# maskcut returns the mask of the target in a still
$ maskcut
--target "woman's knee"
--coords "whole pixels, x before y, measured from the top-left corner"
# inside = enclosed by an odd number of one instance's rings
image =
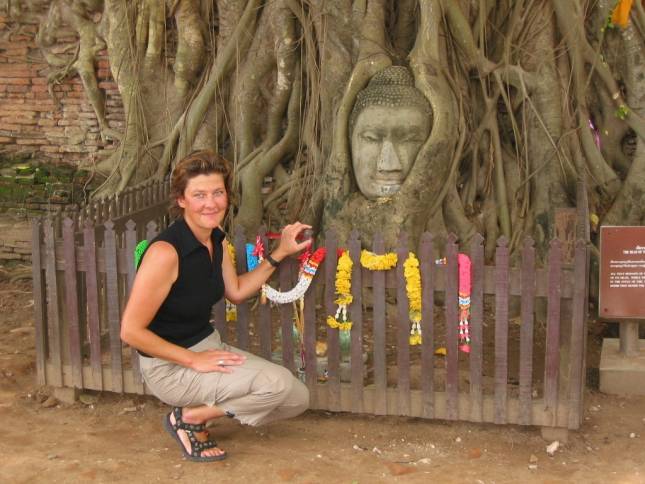
[[[288,369],[278,365],[273,364],[263,369],[262,373],[264,377],[264,390],[271,393],[287,396],[292,390],[294,383],[298,381]]]
[[[297,413],[301,413],[309,408],[310,400],[310,395],[309,390],[306,385],[299,380],[294,378],[294,381],[291,392],[287,398],[290,402],[284,402],[299,408],[301,410]]]

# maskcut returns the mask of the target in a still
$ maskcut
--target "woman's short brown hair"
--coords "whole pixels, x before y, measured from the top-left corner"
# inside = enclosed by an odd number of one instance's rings
[[[199,150],[191,153],[176,164],[172,173],[170,187],[170,196],[171,202],[170,211],[171,215],[176,216],[181,215],[182,210],[177,203],[177,199],[183,196],[189,180],[199,175],[220,174],[223,178],[226,191],[230,202],[231,194],[231,187],[232,171],[230,163],[224,158],[218,154],[210,150]]]

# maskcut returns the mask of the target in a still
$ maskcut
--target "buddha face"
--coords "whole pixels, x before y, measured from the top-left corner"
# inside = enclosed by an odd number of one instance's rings
[[[353,169],[359,189],[367,199],[391,196],[399,191],[411,168],[421,147],[427,138],[430,130],[430,120],[428,115],[423,109],[411,106],[397,106],[393,107],[373,105],[362,110],[356,119],[351,137],[351,148]]]

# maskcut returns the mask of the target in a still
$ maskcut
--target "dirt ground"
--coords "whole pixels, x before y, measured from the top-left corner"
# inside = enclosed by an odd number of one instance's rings
[[[151,397],[125,396],[108,393],[87,393],[74,405],[61,404],[51,397],[52,389],[35,385],[33,306],[30,279],[10,280],[17,269],[0,268],[0,483],[67,482],[248,482],[357,483],[390,482],[494,483],[520,482],[645,483],[645,398],[614,397],[587,390],[585,397],[585,422],[580,431],[570,433],[569,440],[549,458],[538,429],[509,426],[479,425],[407,418],[359,416],[310,411],[295,419],[261,428],[244,427],[231,420],[218,422],[210,430],[230,455],[225,462],[201,464],[184,461],[176,444],[161,428],[161,418],[168,409]]]

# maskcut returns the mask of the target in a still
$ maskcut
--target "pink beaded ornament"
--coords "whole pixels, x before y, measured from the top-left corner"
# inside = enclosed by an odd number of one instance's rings
[[[458,257],[458,266],[459,284],[458,296],[459,310],[459,349],[466,353],[470,353],[470,345],[469,322],[471,299],[471,261],[468,255],[459,252]],[[435,260],[435,264],[440,265],[446,265],[447,261],[445,257]]]
[[[470,315],[471,295],[471,259],[465,254],[459,252],[458,257],[459,285],[459,349],[466,353],[470,353],[469,317]]]

